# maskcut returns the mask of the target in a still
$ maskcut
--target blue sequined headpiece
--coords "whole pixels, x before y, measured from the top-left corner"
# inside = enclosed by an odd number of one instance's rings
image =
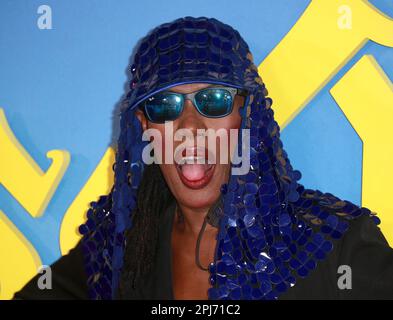
[[[209,299],[276,299],[282,293],[295,284],[298,277],[306,277],[333,247],[332,239],[339,239],[348,228],[350,220],[364,214],[375,216],[367,209],[342,200],[329,193],[306,189],[298,181],[301,176],[300,172],[293,169],[281,142],[279,128],[273,116],[272,102],[260,77],[247,44],[235,29],[213,18],[201,18],[186,17],[159,26],[142,39],[131,67],[132,78],[129,92],[126,97],[126,107],[122,110],[120,123],[121,129],[114,168],[115,182],[111,193],[92,203],[87,215],[89,219],[80,228],[85,256],[89,293],[92,299],[111,299],[115,297],[118,286],[124,258],[125,242],[125,231],[132,227],[131,213],[136,205],[136,195],[143,174],[142,150],[146,143],[141,140],[142,128],[134,113],[137,105],[145,99],[161,90],[184,83],[201,82],[227,85],[246,89],[249,93],[242,116],[242,128],[250,128],[251,170],[244,176],[231,175],[228,182],[220,188],[224,201],[224,214],[220,222],[216,260],[209,267],[212,288],[208,291]]]

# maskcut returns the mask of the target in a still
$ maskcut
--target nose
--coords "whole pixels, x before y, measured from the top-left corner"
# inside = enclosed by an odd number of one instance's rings
[[[186,99],[184,103],[184,108],[182,113],[178,119],[178,129],[187,129],[191,130],[195,138],[197,135],[197,129],[207,129],[205,121],[205,117],[199,113],[191,100],[187,99]]]

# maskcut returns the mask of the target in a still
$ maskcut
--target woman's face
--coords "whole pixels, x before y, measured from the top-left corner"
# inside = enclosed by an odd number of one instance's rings
[[[230,174],[230,152],[225,162],[220,157],[220,138],[215,139],[215,147],[209,144],[208,137],[201,138],[205,141],[205,148],[204,153],[207,158],[208,152],[214,153],[215,159],[214,164],[190,164],[178,165],[172,156],[171,163],[165,163],[166,135],[164,124],[158,124],[148,121],[143,112],[138,109],[136,114],[142,125],[143,130],[150,129],[155,129],[160,132],[162,139],[162,156],[163,162],[160,167],[167,184],[178,203],[186,207],[195,209],[209,207],[217,200],[220,194],[220,188],[222,184],[227,182]],[[192,144],[180,141],[172,140],[173,149],[171,154],[178,160],[182,155],[186,157],[186,154],[176,153],[176,148],[181,144],[184,146],[197,146],[197,129],[212,129],[214,133],[221,128],[221,133],[225,132],[228,138],[226,145],[226,150],[230,150],[229,145],[233,139],[231,141],[230,129],[240,129],[241,121],[241,116],[238,110],[244,106],[245,97],[236,95],[234,100],[233,111],[229,115],[219,118],[209,118],[204,116],[199,113],[190,100],[185,100],[184,109],[180,116],[172,122],[173,131],[170,137],[174,137],[177,130],[182,129],[187,129],[192,132],[193,142]],[[191,93],[214,85],[203,83],[193,83],[176,86],[169,89],[171,91],[181,93]],[[190,153],[196,156],[195,149],[189,148]],[[231,136],[237,140],[237,134]]]

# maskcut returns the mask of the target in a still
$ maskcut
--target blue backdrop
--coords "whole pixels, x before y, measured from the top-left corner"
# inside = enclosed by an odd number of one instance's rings
[[[292,27],[309,4],[307,0],[291,0],[193,1],[175,0],[162,2],[150,0],[138,1],[121,0],[117,1],[80,0],[56,1],[2,1],[0,3],[0,106],[4,109],[9,124],[16,137],[41,168],[46,171],[51,161],[44,156],[49,149],[65,149],[71,153],[71,162],[60,184],[42,217],[33,219],[7,191],[4,187],[0,184],[0,208],[36,248],[44,264],[50,264],[60,256],[59,243],[59,229],[63,215],[97,165],[108,146],[116,141],[118,131],[114,111],[125,91],[127,83],[127,69],[133,48],[137,41],[156,25],[187,15],[215,17],[235,27],[249,44],[257,66],[262,61]],[[360,51],[327,85],[282,132],[284,146],[295,169],[302,171],[303,176],[300,182],[310,188],[316,188],[360,204],[361,200],[361,166],[362,142],[330,95],[329,90],[346,71],[364,54],[372,54],[387,74],[393,81],[393,50],[384,50],[383,46],[369,42]],[[37,26],[37,8],[44,3],[52,8],[52,30],[40,30]],[[393,2],[389,0],[369,1],[389,16],[393,16]]]

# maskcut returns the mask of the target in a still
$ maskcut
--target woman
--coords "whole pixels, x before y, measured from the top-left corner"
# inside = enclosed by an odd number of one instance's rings
[[[367,209],[339,199],[331,194],[307,189],[297,182],[301,177],[300,172],[293,169],[280,140],[279,128],[273,117],[272,102],[254,64],[248,46],[237,31],[215,19],[185,17],[157,27],[142,40],[135,55],[131,71],[133,76],[121,116],[121,130],[114,169],[115,181],[111,193],[90,204],[87,222],[79,228],[84,237],[76,248],[52,266],[52,290],[41,291],[36,288],[37,277],[16,294],[14,298],[168,299],[288,299],[393,298],[393,252],[375,223],[378,219]],[[236,153],[213,154],[214,163],[191,163],[199,158],[205,161],[213,146],[195,148],[190,144],[198,139],[201,129],[228,132],[238,129],[236,137],[229,135],[227,147],[236,141],[242,161],[235,163]],[[181,142],[172,136],[181,129],[188,129],[192,136],[179,152]],[[146,164],[150,143],[154,143],[154,159],[166,158],[163,163]],[[150,131],[159,132],[154,138],[145,133]]]

